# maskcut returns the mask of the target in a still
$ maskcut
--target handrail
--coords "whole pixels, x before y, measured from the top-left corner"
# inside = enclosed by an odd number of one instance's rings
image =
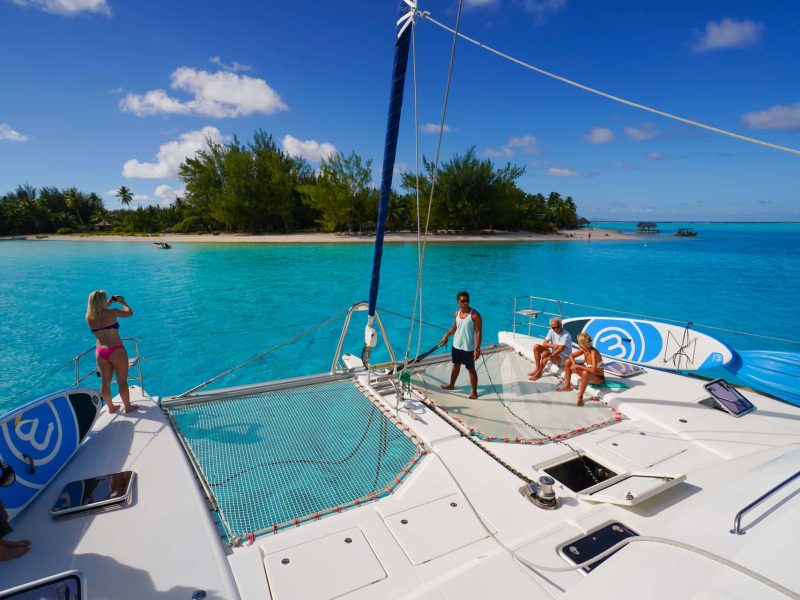
[[[346,336],[353,313],[361,311],[368,310],[369,306],[367,302],[362,301],[355,303],[348,309],[331,366],[330,373],[333,374],[337,373],[337,369]],[[390,364],[394,365],[397,361],[383,324],[377,309],[376,308],[375,317],[390,356]]]
[[[527,335],[530,336],[532,327],[536,326],[545,329],[549,329],[549,325],[539,325],[534,323],[533,320],[540,315],[555,318],[563,319],[562,301],[556,299],[527,295],[525,296],[518,296],[514,298],[514,306],[512,328],[512,333],[517,334],[517,325],[522,326],[527,325],[528,330]],[[555,304],[557,312],[551,312],[544,310],[534,310],[533,305],[536,300],[543,301]],[[527,300],[528,305],[528,309],[519,308],[520,300]],[[517,315],[527,316],[527,322],[523,321],[517,322]]]
[[[79,387],[81,383],[93,374],[97,373],[97,368],[94,367],[86,373],[81,376],[80,367],[80,361],[85,355],[96,352],[96,347],[94,346],[75,356],[72,360],[74,364],[75,376],[74,382],[76,387]],[[138,381],[141,388],[144,389],[142,365],[141,357],[137,338],[120,338],[124,342],[132,342],[134,347],[134,356],[133,361],[129,363],[129,367],[136,364],[138,375],[134,377],[129,377],[129,381]]]
[[[729,532],[738,535],[742,535],[746,533],[745,531],[741,531],[741,518],[745,514],[758,505],[770,496],[785,486],[792,481],[800,476],[800,471],[797,471],[796,473],[777,485],[761,496],[746,506],[737,513],[734,522],[734,528]]]

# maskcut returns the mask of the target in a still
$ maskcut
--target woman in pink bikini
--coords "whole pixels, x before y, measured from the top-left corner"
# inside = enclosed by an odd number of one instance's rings
[[[116,318],[125,318],[133,316],[133,311],[122,296],[112,296],[108,299],[105,291],[99,290],[91,293],[88,298],[86,320],[97,340],[96,347],[96,360],[102,379],[101,392],[111,414],[119,409],[112,403],[111,384],[112,376],[116,374],[119,391],[126,413],[137,410],[138,406],[131,404],[127,381],[128,367],[128,355],[119,334],[119,324]],[[119,302],[124,308],[116,309],[107,308],[115,302]]]

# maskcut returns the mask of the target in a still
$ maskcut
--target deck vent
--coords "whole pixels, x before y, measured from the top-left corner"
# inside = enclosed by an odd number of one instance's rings
[[[619,522],[612,522],[582,537],[570,541],[559,548],[559,554],[571,564],[576,565],[588,561],[602,553],[621,541],[627,538],[638,536],[638,533]],[[595,562],[589,564],[578,570],[584,574],[587,574],[619,551],[619,549],[610,555]]]
[[[605,466],[582,454],[565,462],[542,469],[546,473],[571,490],[577,493],[617,475],[618,474]]]

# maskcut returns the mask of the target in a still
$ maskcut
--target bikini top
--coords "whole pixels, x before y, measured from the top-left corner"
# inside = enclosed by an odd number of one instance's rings
[[[119,329],[119,324],[120,323],[116,322],[110,325],[97,328],[93,328],[90,330],[94,333],[102,330],[113,329]]]

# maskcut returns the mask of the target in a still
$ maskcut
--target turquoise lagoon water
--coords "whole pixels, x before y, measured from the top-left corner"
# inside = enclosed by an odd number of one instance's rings
[[[71,368],[58,368],[94,342],[83,320],[87,294],[98,287],[125,296],[136,312],[133,318],[122,321],[122,334],[140,339],[146,390],[155,395],[177,394],[344,311],[355,301],[367,299],[373,246],[337,244],[309,245],[211,244],[178,243],[169,251],[156,250],[150,243],[119,242],[0,241],[0,409],[4,410],[71,383]],[[671,237],[677,224],[660,224],[663,235],[631,236],[631,241],[475,244],[432,244],[427,248],[423,292],[424,350],[436,343],[455,310],[455,293],[461,288],[470,290],[473,306],[483,313],[486,342],[496,341],[497,331],[511,329],[513,297],[531,294],[739,330],[754,330],[773,337],[800,339],[794,316],[800,294],[800,224],[694,224],[701,234],[692,240]],[[342,322],[342,318],[216,383],[226,386],[326,371],[330,368]],[[416,280],[417,244],[392,244],[385,247],[379,307],[409,316]],[[800,350],[799,346],[716,333],[734,348]],[[407,344],[408,320],[383,314],[396,352],[402,354]],[[356,315],[345,351],[360,352],[365,312]],[[627,225],[615,223],[594,226],[629,229]]]

